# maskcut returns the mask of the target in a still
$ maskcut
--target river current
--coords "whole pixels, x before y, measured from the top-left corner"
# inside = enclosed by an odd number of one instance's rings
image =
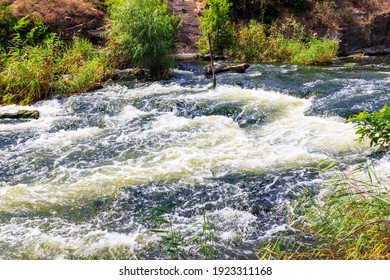
[[[370,158],[373,150],[368,143],[357,143],[353,124],[345,121],[346,117],[363,110],[377,110],[390,103],[390,65],[387,61],[367,59],[364,63],[353,64],[340,62],[330,66],[299,66],[268,64],[251,66],[245,74],[226,73],[219,76],[216,90],[210,89],[210,80],[203,75],[201,66],[183,64],[178,66],[172,79],[160,82],[149,82],[137,84],[114,84],[93,92],[39,102],[29,107],[40,111],[41,118],[28,121],[0,120],[0,259],[160,259],[169,257],[160,245],[162,235],[152,230],[163,228],[185,236],[195,235],[204,220],[204,212],[208,217],[215,259],[255,259],[258,245],[268,237],[289,227],[283,209],[298,198],[304,191],[321,192],[324,180],[317,165],[325,159],[336,160],[347,168]],[[377,165],[379,176],[390,182],[390,158],[384,155],[370,159]],[[153,206],[167,209],[163,214],[172,224],[156,224],[146,218],[153,215]],[[200,259],[204,258],[195,244],[187,244],[184,249],[188,258]],[[0,107],[1,111],[14,111],[25,107],[19,106]]]

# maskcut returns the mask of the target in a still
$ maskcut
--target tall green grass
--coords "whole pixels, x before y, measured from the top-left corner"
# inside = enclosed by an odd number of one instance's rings
[[[165,78],[169,76],[169,69],[173,61],[170,56],[174,49],[174,40],[178,24],[178,18],[168,12],[167,1],[155,0],[128,0],[122,1],[116,0],[112,0],[109,10],[109,14],[113,21],[107,35],[109,43],[110,57],[115,66],[120,68],[131,67],[139,67],[148,69],[152,77],[159,78]]]
[[[13,18],[9,5],[0,5],[0,104],[28,104],[57,95],[63,96],[79,92],[84,92],[94,88],[103,81],[107,79],[107,67],[106,56],[103,51],[96,49],[89,41],[75,37],[69,45],[60,40],[58,35],[48,32],[48,27],[38,20],[30,20],[27,16],[19,19]]]
[[[67,46],[54,34],[48,34],[45,39],[35,45],[26,43],[10,48],[8,53],[4,55],[2,67],[0,70],[0,103],[7,104],[29,104],[40,100],[49,98],[56,93],[62,96],[78,92],[84,92],[94,88],[106,79],[106,59],[102,52],[95,49],[87,40],[75,38],[71,44]]]
[[[0,73],[0,91],[1,103],[9,104],[11,103],[28,104],[39,100],[48,98],[51,92],[51,83],[53,79],[53,69],[60,44],[57,37],[53,35],[47,38],[37,46],[24,46],[20,48],[15,48],[8,54],[2,70]]]
[[[306,196],[293,206],[292,217],[294,221],[291,225],[299,232],[298,237],[290,237],[287,233],[262,244],[259,254],[262,259],[326,259],[353,260],[390,259],[390,187],[389,182],[379,178],[371,165],[364,167],[360,166],[350,172],[342,172],[327,181],[324,186],[325,191],[317,200],[310,196]]]
[[[236,25],[236,29],[234,42],[230,48],[229,53],[234,58],[242,61],[255,62],[282,62],[296,64],[322,64],[330,62],[336,57],[338,50],[338,42],[328,38],[319,38],[315,36],[307,36],[302,26],[294,20],[290,20],[280,26],[275,24],[270,27],[262,23],[253,20],[246,24],[244,23]]]
[[[95,49],[89,41],[75,37],[72,44],[67,47],[63,54],[56,61],[56,68],[57,78],[52,83],[53,90],[58,94],[63,95],[67,95],[79,92],[85,92],[94,88],[106,79],[107,66],[105,53]]]

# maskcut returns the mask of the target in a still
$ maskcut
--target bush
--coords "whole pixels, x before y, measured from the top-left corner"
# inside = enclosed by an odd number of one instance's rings
[[[269,243],[263,243],[260,252],[263,259],[322,259],[355,260],[390,259],[390,199],[388,182],[379,179],[373,168],[365,168],[359,167],[349,173],[343,172],[326,182],[324,187],[326,191],[317,201],[310,195],[305,195],[298,203],[293,206],[293,225],[299,237],[289,238],[287,233],[276,238]],[[361,179],[364,171],[368,172],[367,179]]]
[[[357,130],[356,134],[360,135],[359,141],[362,141],[366,138],[370,139],[370,146],[378,146],[382,149],[389,150],[390,138],[390,109],[386,104],[379,112],[375,112],[369,113],[366,111],[362,112],[357,115],[353,117],[348,119],[349,122],[356,122],[356,126]]]
[[[266,30],[266,25],[253,20],[247,25],[245,24],[240,24],[235,27],[236,31],[236,39],[234,44],[230,52],[233,53],[235,58],[242,61],[258,62],[264,60],[263,54],[266,48],[267,36],[265,32]]]
[[[66,47],[64,45],[55,34],[52,34],[36,46],[25,46],[21,48],[15,48],[7,55],[3,71],[0,72],[0,103],[9,104],[13,103],[26,104],[49,98],[53,94],[67,95],[72,93],[83,92],[94,88],[99,83],[105,79],[106,67],[105,57],[99,51],[95,50],[90,42],[81,39],[75,38],[72,44]]]
[[[233,34],[234,30],[232,24],[231,26],[229,16],[230,8],[232,5],[229,0],[205,0],[206,5],[207,5],[203,15],[201,18],[202,22],[200,26],[203,36],[198,43],[199,48],[199,52],[203,54],[208,52],[209,48],[208,43],[208,35],[210,35],[212,42],[213,51],[222,54],[225,49],[230,47],[233,41]]]
[[[174,49],[174,44],[175,28],[177,27],[178,21],[176,17],[169,14],[166,1],[156,0],[134,0],[114,1],[109,9],[110,15],[113,21],[108,33],[111,50],[111,58],[114,64],[118,67],[132,66],[146,68],[150,70],[152,76],[158,78],[165,78],[169,75],[169,71],[172,61],[169,55]]]
[[[328,38],[321,38],[310,36],[306,36],[303,27],[292,18],[285,23],[279,26],[275,23],[271,27],[253,20],[246,24],[242,24],[236,25],[236,29],[234,42],[229,51],[230,55],[237,59],[252,62],[283,62],[297,64],[313,64],[318,63],[322,64],[330,61],[336,57],[338,49],[338,42]]]
[[[9,6],[1,5],[0,14],[0,56],[0,103],[8,104],[12,103],[27,104],[48,98],[54,94],[66,95],[78,92],[84,92],[94,88],[106,78],[106,56],[100,51],[94,49],[92,44],[86,40],[75,38],[71,44],[67,46],[60,40],[56,34],[47,32],[47,27],[40,20],[31,21],[27,16],[17,20],[12,17]]]
[[[301,13],[309,9],[310,5],[308,0],[253,0],[249,1],[235,0],[231,0],[232,4],[232,13],[234,14],[234,18],[238,19],[247,20],[253,19],[258,20],[269,23],[274,22],[278,18],[283,17],[282,13],[287,9],[289,12],[297,14]]]
[[[339,7],[338,8],[335,2],[331,0],[329,1],[330,0],[326,1],[317,1],[315,4],[313,9],[314,19],[316,23],[321,25],[325,27],[325,28],[334,29],[338,27],[343,18],[342,11],[344,10]]]
[[[329,62],[336,57],[338,51],[339,45],[337,41],[332,39],[326,38],[319,38],[314,36],[308,38],[306,43],[301,45],[303,45],[301,49],[296,51],[289,61],[294,64],[324,64]]]
[[[8,45],[9,34],[12,32],[12,28],[14,25],[16,21],[15,17],[14,19],[11,13],[11,9],[6,5],[2,5],[2,1],[0,1],[0,50],[5,50]]]

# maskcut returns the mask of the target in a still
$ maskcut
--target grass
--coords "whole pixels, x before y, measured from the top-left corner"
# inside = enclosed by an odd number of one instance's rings
[[[178,18],[168,12],[167,1],[153,0],[129,0],[123,1],[113,0],[109,9],[109,13],[113,21],[107,35],[108,39],[111,60],[115,66],[121,68],[136,67],[145,68],[149,70],[152,77],[159,79],[167,78],[170,74],[169,69],[173,61],[170,56],[174,49],[174,37],[176,33],[178,24]]]
[[[158,0],[132,0],[120,1],[114,0],[107,2],[107,7],[113,19],[108,35],[109,46],[103,51],[98,49],[87,40],[74,36],[71,42],[66,43],[61,40],[60,36],[49,32],[47,26],[42,22],[63,21],[62,15],[72,13],[81,15],[72,17],[72,21],[85,21],[90,15],[94,20],[99,16],[93,13],[96,7],[103,7],[99,0],[89,1],[80,0],[32,1],[16,1],[1,1],[0,20],[0,104],[29,104],[43,99],[47,99],[54,95],[66,96],[74,93],[88,91],[95,88],[109,78],[108,71],[112,66],[123,67],[138,67],[147,68],[152,77],[159,79],[169,77],[172,60],[170,54],[174,48],[174,36],[178,22],[176,17],[168,13],[167,2]],[[30,16],[17,19],[17,15],[27,14]],[[50,18],[50,13],[54,13],[56,17]],[[44,21],[34,20],[34,16]]]
[[[262,259],[326,259],[349,260],[390,260],[390,189],[389,182],[379,178],[372,166],[359,167],[349,172],[341,172],[336,176],[326,181],[324,187],[325,191],[316,202],[313,197],[307,196],[303,198],[293,207],[294,227],[300,231],[297,239],[287,235],[282,235],[262,245],[259,253]]]
[[[315,36],[307,36],[302,26],[292,19],[279,26],[275,24],[270,27],[267,25],[253,20],[246,24],[239,24],[234,28],[236,29],[234,42],[230,49],[229,54],[240,61],[257,62],[282,62],[294,64],[323,64],[328,63],[336,57],[338,50],[338,42],[328,38],[319,38]]]
[[[28,104],[48,97],[50,93],[50,84],[53,78],[53,68],[58,46],[58,42],[55,36],[49,37],[37,46],[27,46],[11,51],[4,65],[4,69],[0,74],[0,96],[1,98],[0,103],[8,104],[13,103],[24,104]]]

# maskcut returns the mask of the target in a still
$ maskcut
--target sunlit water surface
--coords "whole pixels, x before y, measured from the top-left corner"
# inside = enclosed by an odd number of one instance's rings
[[[209,80],[204,77],[200,66],[182,64],[175,71],[175,76],[168,81],[143,83],[131,86],[113,85],[100,90],[63,99],[40,102],[30,107],[40,111],[41,117],[37,120],[16,122],[0,120],[0,259],[78,259],[82,258],[131,259],[159,259],[169,257],[160,246],[161,235],[150,230],[165,227],[144,219],[155,214],[150,207],[163,207],[169,211],[164,216],[171,221],[174,230],[184,236],[192,236],[197,233],[206,213],[210,222],[215,259],[255,259],[258,246],[264,239],[288,227],[284,209],[306,191],[317,193],[321,190],[324,178],[319,174],[318,164],[326,159],[336,160],[346,167],[362,162],[372,151],[367,143],[357,143],[353,124],[345,122],[346,117],[363,110],[377,110],[390,101],[390,66],[386,62],[369,60],[353,67],[340,63],[325,67],[312,66],[252,65],[245,74],[226,73],[219,76],[217,90],[211,90]],[[382,177],[389,181],[390,159],[383,157],[374,160]],[[194,244],[185,247],[186,257],[196,259],[204,257]],[[0,107],[1,111],[13,111],[22,108],[16,106]]]

